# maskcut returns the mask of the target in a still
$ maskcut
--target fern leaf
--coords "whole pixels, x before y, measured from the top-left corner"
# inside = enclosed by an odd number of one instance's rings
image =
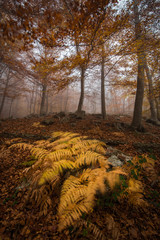
[[[94,224],[85,220],[81,219],[74,224],[74,229],[81,229],[82,226],[84,229],[84,226],[87,230],[88,231],[94,236],[94,239],[103,240],[107,239],[106,238],[102,231]]]
[[[41,185],[45,183],[46,182],[50,181],[56,177],[60,174],[63,173],[64,170],[69,169],[73,169],[74,167],[74,162],[66,160],[60,160],[62,161],[55,162],[52,164],[52,168],[47,168],[43,173],[39,181],[39,185]]]
[[[79,167],[86,165],[90,165],[95,166],[97,165],[97,162],[100,166],[104,166],[108,164],[108,162],[106,158],[102,155],[98,153],[90,151],[88,151],[85,153],[80,154],[80,155],[76,161],[76,166]]]
[[[30,150],[34,147],[32,144],[22,143],[18,143],[14,144],[8,148],[17,148],[25,150],[27,149]]]
[[[58,226],[59,231],[61,231],[67,227],[67,226],[74,225],[75,221],[79,220],[82,215],[82,213],[88,213],[92,211],[93,210],[91,204],[84,202],[86,201],[82,201],[79,203],[73,204],[73,203],[69,205],[67,209],[66,210],[63,215],[60,216],[59,227]]]
[[[73,204],[80,202],[85,199],[85,198],[87,194],[87,190],[88,190],[87,186],[83,185],[79,185],[79,187],[77,188],[74,186],[64,194],[62,196],[61,194],[60,203],[58,209],[58,213],[59,215],[63,215],[64,213],[64,211],[68,211],[69,209],[68,205],[69,207],[72,203]]]
[[[133,192],[139,192],[139,193],[143,192],[143,187],[141,181],[136,180],[132,178],[129,179],[128,188],[128,192],[132,193]]]
[[[76,188],[80,186],[81,185],[82,185],[81,179],[71,175],[68,179],[67,178],[63,184],[61,192],[61,196],[62,196],[68,191],[72,188]]]
[[[46,150],[41,148],[35,147],[34,147],[30,150],[31,152],[36,158],[40,159],[44,159],[45,158],[47,154],[48,154],[50,153]]]
[[[61,150],[57,150],[53,152],[50,152],[50,153],[46,155],[46,159],[53,161],[53,162],[61,160],[63,158],[67,158],[72,159],[72,154],[71,150],[67,149],[59,149]]]
[[[42,148],[46,147],[49,142],[50,141],[44,140],[40,140],[35,142],[34,141],[34,145],[36,145],[36,147],[42,147]]]
[[[120,177],[118,176],[123,175],[127,175],[124,171],[119,168],[118,168],[114,170],[106,173],[105,175],[105,179],[106,179],[108,184],[111,189],[113,189],[116,185],[120,183]]]
[[[83,182],[89,181],[89,179],[91,175],[92,170],[88,168],[89,169],[84,169],[81,176],[80,177],[82,182],[85,181]]]
[[[78,137],[74,137],[68,141],[68,144],[72,144],[70,145],[76,144],[82,141],[82,140],[87,138],[87,136],[76,136]]]
[[[142,206],[140,207],[144,206],[143,207],[148,205],[146,201],[144,201],[143,196],[143,194],[138,192],[134,192],[134,193],[129,194],[128,199],[129,204],[133,205]]]

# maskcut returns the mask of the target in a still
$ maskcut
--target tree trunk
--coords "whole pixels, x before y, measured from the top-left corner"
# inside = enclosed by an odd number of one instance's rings
[[[14,100],[14,98],[12,98],[9,110],[9,119],[11,117],[12,107]]]
[[[37,109],[37,100],[38,90],[36,85],[36,87],[35,94],[33,108],[33,114],[36,114],[38,112]]]
[[[48,114],[49,103],[48,98],[48,92],[46,95],[46,114]]]
[[[142,44],[141,42],[137,43],[137,51],[138,65],[137,84],[136,96],[135,101],[133,117],[131,126],[138,129],[141,129],[142,113],[143,100],[144,92],[144,54]],[[139,17],[138,7],[137,0],[135,0],[134,3],[134,11],[135,29],[135,34],[136,40],[141,41],[142,41],[142,34]]]
[[[42,96],[40,110],[40,115],[42,115],[46,113],[46,108],[45,104],[46,98],[46,93],[47,87],[44,83],[42,86]]]
[[[67,85],[66,97],[64,109],[65,114],[67,112],[67,108],[69,96],[69,89]]]
[[[83,65],[81,68],[81,90],[79,102],[77,112],[81,112],[82,110],[84,99],[84,86],[85,72],[85,68]]]
[[[156,122],[157,120],[157,116],[155,108],[155,102],[153,88],[152,76],[151,76],[148,65],[147,64],[146,55],[145,58],[145,69],[148,81],[149,92],[149,96],[148,98],[150,106],[151,117],[151,121],[152,120]]]
[[[103,119],[106,119],[106,112],[105,97],[105,83],[104,68],[104,64],[105,60],[104,53],[104,48],[102,48],[102,55],[101,70],[101,112]]]
[[[158,100],[158,98],[155,98],[156,107],[157,113],[157,118],[160,122],[160,96]]]
[[[0,116],[1,116],[4,105],[5,100],[8,87],[9,81],[9,71],[7,75],[7,76],[4,90],[2,98],[2,101],[0,107]]]

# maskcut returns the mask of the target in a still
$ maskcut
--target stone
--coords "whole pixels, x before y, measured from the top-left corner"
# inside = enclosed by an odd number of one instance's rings
[[[54,123],[53,119],[46,119],[42,121],[41,120],[41,124],[46,125],[52,125]]]
[[[85,111],[79,111],[81,112],[76,112],[76,118],[79,119],[84,119],[85,117]]]
[[[119,158],[115,155],[113,155],[107,159],[113,166],[113,167],[117,167],[120,166],[120,168],[123,164],[123,162],[119,160]]]

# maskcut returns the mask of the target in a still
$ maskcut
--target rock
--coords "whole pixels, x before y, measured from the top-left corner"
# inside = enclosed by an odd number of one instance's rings
[[[117,156],[121,161],[126,162],[131,161],[133,158],[122,153],[118,154]]]
[[[81,112],[76,112],[76,118],[79,119],[84,119],[85,117],[85,111],[79,111]]]
[[[35,118],[33,117],[37,118],[40,116],[37,114],[31,114],[25,117],[26,119]]]
[[[65,112],[60,112],[56,114],[52,117],[54,118],[58,118],[58,119],[62,118],[66,116]]]
[[[46,119],[40,122],[40,123],[44,125],[52,125],[54,123],[53,119]]]
[[[122,152],[117,149],[109,146],[107,147],[107,151],[105,155],[108,157],[113,156],[111,155],[116,155],[116,157],[118,153],[120,153]]]
[[[75,118],[76,120],[77,114],[75,113],[69,113],[68,116],[70,118]]]
[[[123,162],[119,160],[119,158],[115,155],[113,155],[107,159],[113,166],[114,167],[120,166],[120,168],[123,164]]]
[[[76,123],[74,122],[73,122],[69,124],[73,127],[76,127]]]

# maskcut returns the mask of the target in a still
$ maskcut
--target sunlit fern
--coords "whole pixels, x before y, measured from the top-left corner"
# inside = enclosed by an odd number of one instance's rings
[[[83,137],[76,133],[65,132],[67,133],[60,132],[56,132],[51,135],[51,138],[45,141],[38,141],[32,144],[21,143],[12,145],[10,148],[17,148],[29,151],[35,156],[37,160],[29,169],[26,174],[26,176],[29,180],[30,188],[28,195],[28,201],[35,203],[40,209],[42,214],[47,214],[47,209],[51,207],[52,204],[53,194],[59,183],[60,193],[60,199],[58,208],[59,224],[59,231],[60,231],[80,220],[83,213],[87,213],[88,214],[92,212],[96,203],[97,194],[103,194],[108,191],[113,191],[115,186],[121,182],[119,178],[120,175],[126,175],[125,171],[120,168],[112,168],[105,155],[106,151],[105,143],[97,140],[92,140],[87,137]],[[127,178],[128,184],[126,191],[130,197],[132,203],[134,201],[136,195],[139,202],[142,197],[142,188],[140,182]]]

